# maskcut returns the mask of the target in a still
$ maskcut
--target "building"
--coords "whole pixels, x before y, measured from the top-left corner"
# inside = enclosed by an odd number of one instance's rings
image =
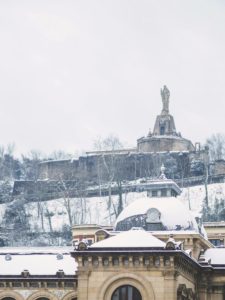
[[[155,123],[153,133],[149,132],[147,137],[143,137],[137,140],[137,152],[149,152],[180,151],[178,152],[186,151],[190,152],[195,150],[194,146],[193,146],[192,142],[182,137],[176,130],[175,124],[173,116],[169,112],[169,101],[170,93],[166,86],[161,90],[161,94],[163,105],[163,107],[160,115],[157,116]]]
[[[110,234],[113,229],[113,227],[109,226],[102,226],[95,224],[86,224],[82,225],[74,225],[72,228],[73,245],[74,247],[80,243],[78,242],[80,242],[85,240],[88,245],[90,245],[96,242],[106,238],[110,236]]]
[[[200,219],[196,219],[185,205],[179,199],[180,189],[174,181],[166,177],[162,166],[160,178],[152,181],[148,188],[147,196],[136,200],[125,208],[118,217],[113,228],[95,225],[73,226],[74,249],[46,249],[0,249],[0,300],[156,300],[192,299],[205,300],[225,300],[225,248],[215,248],[208,238]]]
[[[88,246],[85,240],[76,245],[76,249],[72,254],[78,264],[78,300],[117,300],[182,299],[216,299],[225,299],[225,248],[216,248],[209,242],[206,232],[198,218],[198,223],[184,204],[176,197],[179,193],[179,189],[173,181],[166,178],[162,168],[162,173],[159,179],[153,183],[147,197],[137,200],[124,209],[117,219],[114,230],[105,235],[105,239]],[[78,235],[81,237],[81,230]]]
[[[223,221],[219,222],[206,222],[204,223],[204,227],[207,232],[208,239],[214,246],[219,247],[225,247],[225,222]]]
[[[59,300],[77,300],[77,274],[75,273],[77,266],[76,262],[72,258],[70,254],[72,248],[67,247],[41,248],[4,248],[0,248],[0,299],[3,300]]]

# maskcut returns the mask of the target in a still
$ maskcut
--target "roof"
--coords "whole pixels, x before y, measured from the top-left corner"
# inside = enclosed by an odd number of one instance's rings
[[[0,270],[0,275],[20,275],[24,270],[28,270],[31,275],[55,275],[59,270],[63,270],[66,275],[75,275],[77,268],[77,264],[74,259],[70,255],[69,248],[31,248],[33,247],[25,248],[6,248],[2,247],[4,248],[0,248],[0,263],[1,267]]]
[[[148,180],[144,183],[139,184],[139,187],[145,187],[146,190],[150,190],[161,189],[165,188],[169,189],[169,188],[174,190],[178,195],[181,194],[181,189],[179,187],[173,180],[165,178],[166,179],[157,178],[159,179]]]
[[[60,246],[50,247],[46,246],[48,247],[0,247],[0,255],[5,254],[59,254],[57,253],[66,254],[70,254],[70,253],[73,249],[73,247],[62,247]]]
[[[131,230],[120,233],[115,236],[113,236],[99,242],[95,243],[90,246],[90,248],[96,248],[94,249],[103,248],[149,248],[164,249],[165,247],[165,243],[160,240],[152,235],[152,234],[142,229],[131,229]]]
[[[221,222],[205,222],[203,223],[204,227],[225,227],[225,222],[223,221],[219,221]]]
[[[194,217],[188,209],[178,198],[172,197],[145,197],[135,201],[125,208],[118,217],[116,221],[115,227],[121,221],[133,216],[143,215],[147,213],[150,208],[156,208],[160,213],[160,220],[167,230],[177,230],[178,226],[182,230],[193,230],[199,232],[198,226]]]
[[[225,248],[210,248],[212,249],[207,249],[204,254],[205,257],[208,261],[210,258],[212,266],[213,265],[225,265]]]

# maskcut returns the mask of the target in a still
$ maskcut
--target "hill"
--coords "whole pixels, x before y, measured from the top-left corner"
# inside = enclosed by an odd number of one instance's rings
[[[71,243],[71,238],[70,229],[73,224],[90,224],[113,225],[120,211],[125,207],[134,201],[147,196],[147,192],[139,190],[139,192],[132,192],[122,193],[122,199],[117,195],[112,195],[110,200],[108,196],[100,197],[90,197],[60,198],[52,200],[39,202],[31,202],[27,203],[24,199],[18,198],[9,203],[0,205],[1,227],[2,240],[9,245],[61,245]],[[225,217],[223,213],[225,205],[225,183],[208,184],[208,197],[209,205],[208,220],[216,220],[214,219],[225,220]],[[202,216],[205,196],[205,189],[204,185],[198,185],[196,186],[183,188],[180,196],[178,196],[185,205],[190,208],[193,213],[196,217]]]

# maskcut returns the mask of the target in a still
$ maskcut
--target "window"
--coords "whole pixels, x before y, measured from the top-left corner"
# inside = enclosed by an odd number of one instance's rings
[[[148,223],[147,226],[147,231],[160,231],[165,230],[165,228],[161,222],[157,223]]]
[[[223,247],[224,245],[224,240],[220,239],[209,239],[210,242],[216,247]]]
[[[166,127],[162,126],[160,128],[160,135],[164,135],[165,133],[165,128]]]
[[[171,190],[171,195],[172,197],[176,197],[177,195],[177,193],[173,190]]]
[[[93,243],[93,239],[87,239],[87,242],[89,246]]]
[[[5,297],[0,300],[16,300],[14,298],[10,297]]]
[[[161,195],[162,197],[166,197],[167,195],[167,190],[166,189],[162,189],[161,191]]]
[[[116,289],[113,294],[111,300],[142,300],[142,298],[140,292],[134,287],[129,285],[125,285]]]
[[[152,193],[152,197],[157,197],[157,190],[153,190]]]

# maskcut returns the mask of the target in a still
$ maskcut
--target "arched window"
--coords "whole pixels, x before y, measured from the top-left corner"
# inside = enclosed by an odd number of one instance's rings
[[[129,285],[125,285],[116,289],[113,294],[111,300],[142,300],[142,298],[140,292],[134,287]]]
[[[14,298],[10,297],[3,297],[5,298],[1,298],[1,300],[16,300]]]
[[[40,297],[35,300],[50,300],[48,298],[44,297]]]

